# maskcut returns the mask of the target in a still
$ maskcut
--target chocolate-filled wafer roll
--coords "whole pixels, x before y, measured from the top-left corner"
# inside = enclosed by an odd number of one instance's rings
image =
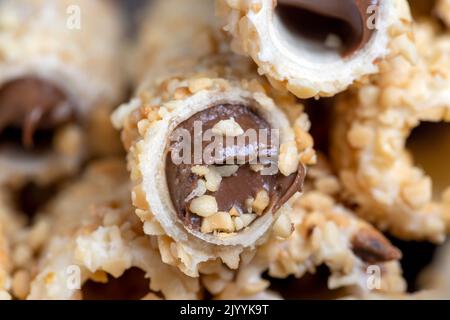
[[[273,233],[267,242],[257,249],[256,255],[248,263],[241,266],[234,277],[226,277],[227,270],[223,270],[216,275],[202,278],[205,287],[219,298],[225,298],[234,294],[238,296],[253,295],[266,289],[271,283],[262,274],[282,279],[292,276],[296,278],[303,278],[318,271],[319,267],[325,265],[329,271],[327,282],[328,290],[347,289],[344,294],[362,297],[370,292],[401,293],[406,288],[399,262],[402,254],[384,236],[369,224],[359,218],[336,199],[341,187],[337,178],[331,172],[325,158],[319,157],[318,165],[309,169],[304,195],[295,201],[291,210],[279,218],[274,229],[289,230],[290,224],[285,221],[292,221],[294,232],[284,240]]]
[[[157,248],[156,242],[144,234],[139,220],[133,213],[130,197],[130,185],[125,163],[119,160],[111,159],[91,164],[81,178],[63,189],[42,212],[39,222],[48,225],[49,232],[36,266],[37,271],[33,278],[28,299],[111,299],[118,298],[129,299],[152,298],[158,297],[169,299],[196,299],[200,291],[197,279],[187,277],[176,268],[163,263]]]
[[[139,49],[140,61],[147,62],[136,67],[147,72],[133,100],[116,111],[112,118],[117,128],[121,128],[123,141],[128,151],[129,166],[134,184],[133,199],[138,215],[144,224],[144,231],[150,235],[157,235],[163,260],[178,267],[191,276],[198,276],[198,265],[206,261],[220,259],[231,268],[238,268],[240,254],[261,242],[291,197],[301,190],[305,173],[305,165],[314,161],[314,155],[307,117],[291,95],[274,95],[269,85],[257,75],[250,60],[232,55],[221,42],[221,34],[214,26],[213,3],[201,0],[157,1],[150,15],[146,17]],[[297,120],[287,118],[282,108],[297,108],[300,114]]]
[[[218,0],[218,13],[225,18],[224,27],[232,36],[232,47],[237,52],[251,57],[258,65],[260,73],[266,75],[274,86],[287,89],[300,98],[308,98],[316,96],[331,96],[346,89],[352,83],[378,71],[378,64],[387,54],[389,41],[407,32],[410,19],[407,0],[346,0],[342,1],[328,0],[262,0],[250,1],[240,0],[236,1]]]
[[[418,24],[414,26],[416,42],[406,37],[392,44],[390,58],[381,66],[382,72],[373,78],[369,84],[353,90],[341,98],[337,106],[335,126],[332,137],[333,158],[339,170],[348,198],[363,217],[375,223],[384,230],[388,230],[400,238],[407,239],[440,241],[444,239],[450,213],[448,162],[449,147],[448,130],[450,99],[450,38],[445,35],[436,35],[431,24]],[[410,60],[397,53],[401,51],[409,52]]]
[[[111,1],[105,0],[96,1],[82,0],[26,0],[22,1],[6,0],[0,2],[0,165],[2,169],[0,173],[0,183],[20,184],[30,181],[42,184],[50,182],[76,170],[80,164],[80,160],[90,151],[87,132],[98,132],[92,126],[101,126],[108,123],[108,112],[101,111],[118,104],[123,94],[123,75],[120,69],[121,43],[121,17]],[[104,146],[113,143],[114,137],[103,141]]]

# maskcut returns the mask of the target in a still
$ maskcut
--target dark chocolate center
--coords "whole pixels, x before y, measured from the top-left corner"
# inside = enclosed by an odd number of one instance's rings
[[[251,158],[247,157],[245,163],[239,162],[240,166],[236,173],[229,177],[223,177],[219,187],[217,191],[205,193],[215,197],[218,205],[218,211],[229,212],[233,207],[241,213],[247,213],[246,199],[254,198],[259,191],[265,190],[270,197],[270,204],[266,211],[270,209],[275,213],[293,194],[301,190],[305,174],[303,166],[299,166],[299,172],[286,177],[278,171],[271,175],[253,171],[248,161]],[[185,200],[196,187],[200,177],[190,171],[194,164],[173,164],[171,153],[179,142],[174,142],[170,145],[166,161],[166,177],[171,198],[177,214],[184,224],[197,231],[202,223],[202,218],[190,212],[189,207],[190,201]],[[269,123],[258,114],[250,108],[242,105],[218,105],[198,113],[176,127],[189,130],[190,136],[194,136],[194,122],[198,121],[202,123],[203,132],[214,127],[219,121],[233,118],[240,126],[244,132],[249,129],[264,129],[269,131],[271,127]],[[245,140],[245,145],[239,144],[238,148],[234,149],[233,153],[245,154],[244,150],[253,149],[250,140]],[[271,147],[270,138],[264,143],[258,138],[255,147]],[[210,142],[203,140],[202,144],[204,149]],[[194,150],[193,140],[190,149]],[[223,151],[228,156],[227,151]]]
[[[53,129],[73,119],[74,115],[74,109],[67,96],[56,86],[44,80],[37,78],[30,77],[28,78],[21,78],[7,83],[0,88],[0,134],[13,139],[21,130],[22,143],[25,147],[30,148],[34,146],[35,136],[48,136]]]
[[[330,34],[337,35],[342,43],[340,54],[344,57],[350,56],[366,45],[369,41],[375,30],[373,15],[377,13],[371,6],[377,6],[380,0],[278,0],[276,11],[279,16],[289,31],[317,42],[325,43]]]

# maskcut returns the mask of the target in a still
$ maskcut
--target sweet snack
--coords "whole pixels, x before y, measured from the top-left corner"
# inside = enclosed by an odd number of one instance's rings
[[[381,72],[366,85],[351,90],[340,99],[337,108],[332,137],[333,143],[333,160],[338,169],[349,200],[357,207],[358,213],[384,230],[388,230],[396,236],[404,239],[442,241],[448,229],[449,209],[449,198],[448,181],[444,182],[447,163],[445,159],[445,130],[426,136],[419,154],[435,160],[433,170],[442,172],[432,178],[416,163],[417,157],[405,147],[413,129],[427,123],[449,122],[450,98],[448,89],[450,85],[450,38],[446,34],[438,35],[431,24],[423,23],[414,25],[415,40],[407,36],[402,36],[392,43],[390,57],[380,65]],[[412,141],[410,145],[420,149],[420,143]],[[442,140],[440,147],[435,145]]]
[[[225,18],[224,29],[232,35],[232,47],[237,52],[251,57],[259,67],[258,72],[267,76],[274,87],[287,89],[300,98],[306,98],[324,96],[332,96],[344,90],[354,82],[378,71],[378,63],[388,54],[388,44],[392,39],[406,32],[409,21],[409,10],[407,2],[403,0],[387,1],[363,1],[347,0],[343,1],[325,0],[318,1],[308,0],[267,0],[245,1],[218,0],[218,13]]]
[[[108,115],[112,108],[118,104],[124,93],[123,83],[124,75],[120,68],[122,45],[122,26],[121,17],[112,2],[105,0],[96,1],[82,0],[29,0],[21,1],[8,0],[0,2],[0,168],[0,183],[17,188],[30,181],[42,185],[74,173],[86,156],[92,153],[107,153],[107,147],[116,151],[115,134],[108,120]],[[99,150],[94,150],[99,144],[90,145],[91,139],[87,139],[88,134],[96,134],[96,138],[107,137]]]
[[[188,277],[177,269],[162,262],[155,240],[145,235],[138,219],[133,213],[130,197],[130,185],[125,163],[121,160],[109,159],[91,164],[81,178],[63,189],[43,211],[37,223],[46,224],[48,232],[36,266],[36,272],[31,283],[28,299],[97,299],[123,293],[125,299],[127,293],[136,298],[196,299],[200,293],[198,279]],[[138,287],[144,289],[141,284],[147,284],[146,290],[139,297],[135,292],[126,291]]]
[[[380,233],[369,224],[360,219],[336,200],[340,187],[338,179],[332,174],[324,157],[319,157],[318,165],[310,169],[304,195],[296,200],[292,206],[292,210],[285,213],[294,224],[294,231],[290,237],[282,240],[273,233],[268,241],[257,250],[255,257],[240,267],[233,281],[220,286],[220,281],[224,282],[224,276],[210,279],[202,279],[205,287],[219,298],[242,297],[253,295],[266,289],[271,283],[261,277],[266,270],[268,275],[275,278],[286,278],[291,275],[300,278],[309,273],[315,273],[320,265],[326,265],[330,273],[327,281],[329,289],[348,288],[347,294],[362,297],[370,293],[402,293],[406,289],[399,263],[402,254]]]
[[[449,299],[449,244],[444,243],[450,229],[450,0],[163,0],[139,1],[85,0],[0,0],[0,299],[28,300],[163,300],[180,299],[205,300],[358,299]],[[198,309],[189,303],[180,310],[193,315]]]
[[[122,129],[122,138],[128,153],[128,164],[133,182],[133,203],[137,208],[136,213],[143,222],[145,233],[157,236],[163,261],[176,266],[190,276],[198,276],[199,263],[219,259],[234,270],[238,267],[240,254],[245,250],[251,250],[263,240],[294,194],[301,191],[307,165],[315,160],[311,137],[307,132],[307,118],[293,96],[273,92],[269,85],[256,74],[252,64],[249,60],[232,55],[226,46],[220,45],[221,33],[214,26],[213,6],[210,2],[198,0],[180,1],[156,1],[141,33],[138,61],[147,63],[137,65],[138,70],[148,71],[132,101],[120,107],[112,117],[116,127]],[[298,108],[298,118],[292,126],[282,108]]]

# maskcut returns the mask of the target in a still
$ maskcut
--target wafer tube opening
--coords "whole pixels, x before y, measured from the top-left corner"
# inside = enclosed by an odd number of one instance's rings
[[[450,171],[447,164],[450,163],[450,123],[438,122],[421,122],[411,133],[407,141],[407,149],[411,152],[415,165],[423,169],[428,176],[432,179],[433,193],[434,200],[440,200],[443,192],[450,187]]]
[[[365,46],[370,40],[375,30],[370,24],[371,15],[373,14],[379,1],[375,0],[366,0],[362,1],[352,0],[344,0],[340,1],[330,0],[278,0],[275,12],[275,24],[279,34],[285,39],[286,44],[290,46],[294,53],[300,54],[300,51],[311,52],[315,55],[332,56],[335,58],[345,57],[349,57]]]
[[[0,86],[0,141],[1,145],[15,148],[19,147],[30,152],[42,153],[51,148],[56,130],[74,120],[74,105],[67,96],[57,85],[53,84],[46,80],[34,77],[26,77],[12,80]]]
[[[301,190],[305,174],[304,168],[293,158],[295,168],[287,173],[279,168],[279,139],[277,131],[272,128],[269,122],[250,106],[242,104],[220,104],[196,113],[178,125],[172,133],[167,149],[166,164],[166,178],[171,200],[177,215],[186,228],[196,233],[215,235],[226,237],[247,229],[254,223],[266,215],[274,215],[291,196]]]

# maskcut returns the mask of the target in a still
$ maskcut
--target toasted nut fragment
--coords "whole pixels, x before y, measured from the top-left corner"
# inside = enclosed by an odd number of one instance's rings
[[[196,165],[191,168],[191,172],[197,175],[202,177],[206,175],[207,174],[209,170],[208,167],[199,165]]]
[[[260,190],[257,194],[252,207],[254,212],[258,214],[259,215],[261,215],[265,209],[266,209],[269,204],[270,200],[269,196],[266,190]]]
[[[211,216],[207,217],[202,221],[201,230],[202,233],[210,233],[214,231],[234,232],[234,224],[232,219],[228,212],[219,212]]]
[[[238,165],[225,165],[223,166],[214,166],[213,168],[223,177],[229,177],[233,175],[238,171],[239,167]]]
[[[24,270],[19,270],[13,275],[12,287],[15,298],[16,297],[20,299],[25,299],[29,292],[30,278],[30,276],[28,272]]]
[[[243,134],[244,132],[240,125],[233,119],[235,118],[231,118],[227,120],[222,120],[217,123],[217,124],[213,126],[212,130],[213,134],[218,135],[233,137],[238,136]]]
[[[243,214],[243,215],[239,217],[242,219],[244,226],[245,227],[246,227],[252,223],[256,218],[257,216],[254,214]]]
[[[222,180],[222,176],[214,169],[213,168],[209,168],[205,176],[206,182],[206,187],[208,190],[212,192],[216,192],[219,188],[220,184]]]
[[[283,175],[288,176],[293,173],[297,171],[299,162],[299,158],[295,141],[290,141],[292,142],[287,142],[282,144],[280,148],[280,152],[279,161],[278,165],[279,169]]]
[[[202,217],[209,217],[217,213],[218,209],[218,205],[216,200],[215,197],[208,195],[204,195],[192,200],[192,201],[189,207],[191,212],[196,214]]]
[[[239,216],[240,214],[238,210],[234,207],[232,207],[232,208],[229,212],[230,216]]]
[[[289,237],[292,233],[294,231],[294,227],[289,217],[290,216],[286,214],[282,214],[276,221],[274,224],[273,229],[274,234],[278,237],[285,239]]]
[[[250,164],[250,166],[251,170],[255,172],[259,172],[263,170],[264,169],[264,165],[260,164]]]
[[[248,198],[245,202],[246,207],[247,211],[251,213],[253,209],[253,206],[254,198]]]
[[[195,189],[186,197],[185,201],[188,202],[193,199],[204,195],[205,194],[207,190],[206,183],[204,180],[201,179],[197,181],[197,185]]]
[[[371,228],[361,228],[359,232],[354,235],[352,239],[352,245],[354,253],[358,256],[364,261],[368,263],[378,263],[401,259],[402,255],[401,252],[396,248],[385,238],[376,230]]]

